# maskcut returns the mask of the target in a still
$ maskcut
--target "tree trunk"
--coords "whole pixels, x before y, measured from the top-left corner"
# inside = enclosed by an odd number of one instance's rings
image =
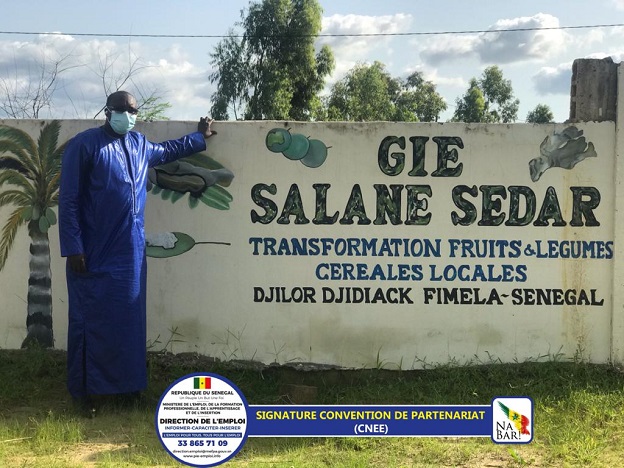
[[[49,238],[47,232],[42,233],[39,228],[39,223],[32,219],[27,226],[31,240],[30,251],[27,308],[27,335],[22,344],[22,349],[35,344],[45,348],[54,348],[54,342],[52,322],[52,305],[50,255]]]

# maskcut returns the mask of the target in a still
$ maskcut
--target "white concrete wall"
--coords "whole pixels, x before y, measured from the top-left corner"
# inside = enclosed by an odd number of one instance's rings
[[[618,193],[623,179],[619,155],[624,141],[613,122],[576,124],[598,155],[581,161],[572,169],[550,168],[534,183],[529,174],[529,162],[540,155],[540,143],[570,126],[566,124],[528,125],[357,123],[218,122],[213,126],[219,133],[209,141],[207,154],[235,173],[235,179],[227,189],[234,199],[229,210],[217,210],[202,204],[191,210],[186,196],[175,204],[149,193],[146,221],[147,232],[177,231],[191,235],[195,241],[228,242],[232,245],[195,245],[189,252],[173,258],[148,258],[148,336],[158,350],[171,338],[177,340],[168,348],[175,352],[194,351],[220,358],[286,362],[301,361],[357,367],[419,368],[425,363],[506,362],[576,356],[596,363],[624,359],[624,322],[621,317],[622,268],[610,254],[622,219]],[[25,334],[28,263],[28,235],[23,227],[0,276],[0,347],[18,348]],[[353,247],[361,246],[357,240],[418,240],[439,246],[439,256],[412,256],[400,251],[378,256],[350,255],[265,255],[266,242],[252,239],[275,239],[278,245],[291,245],[292,239],[324,239],[332,245],[348,238]],[[527,187],[536,197],[536,218],[548,190],[556,194],[565,226],[536,226],[481,225],[483,196],[479,186],[502,186],[506,198],[495,196],[492,217],[503,214],[509,220],[510,186]],[[291,134],[302,134],[330,146],[326,162],[314,169],[268,150],[264,141],[272,128],[290,128]],[[56,229],[49,231],[53,260],[54,327],[57,348],[65,348],[67,297]],[[313,184],[328,184],[325,203],[327,215],[344,216],[353,188],[359,186],[370,225],[359,225],[357,215],[353,224],[315,224],[316,193]],[[400,224],[376,224],[376,186],[402,185]],[[593,212],[600,226],[571,225],[574,186],[600,194],[600,202]],[[389,153],[405,153],[405,170],[393,176],[381,171],[378,156],[382,141],[389,136],[405,137],[405,151],[392,144]],[[405,225],[408,186],[430,186],[431,196],[419,195],[429,203],[413,216],[432,216],[426,225]],[[451,215],[465,216],[450,194],[458,186],[477,187],[477,196],[462,195],[474,205],[478,216],[471,225],[454,225]],[[147,123],[140,129],[155,142],[194,130],[194,122]],[[266,224],[252,222],[252,213],[266,214],[251,195],[258,184],[275,185],[277,193],[260,192],[277,205],[277,218]],[[447,156],[456,152],[457,160],[446,161],[449,171],[462,165],[461,175],[435,178],[439,147],[432,138],[457,137],[456,144],[447,147]],[[536,290],[571,290],[580,304],[526,305]],[[308,224],[296,224],[294,214],[287,224],[278,223],[290,189],[296,184]],[[306,288],[314,302],[263,302],[257,291],[269,292],[271,287],[283,288],[289,296],[294,288]],[[552,258],[548,245],[565,246],[567,242],[585,241],[597,258]],[[370,288],[370,303],[339,303],[327,300],[343,288]],[[485,258],[473,258],[450,247],[456,243],[493,242],[499,246]],[[426,137],[424,175],[411,175],[413,154],[409,137]],[[63,125],[64,138],[101,122],[67,120]],[[463,300],[445,304],[436,294],[466,287]],[[444,270],[461,270],[470,278],[438,280]],[[5,121],[0,123],[28,128],[37,136],[38,122]],[[343,277],[343,268],[361,272],[360,278]],[[400,302],[393,304],[374,299],[376,293]],[[334,270],[337,279],[325,279]],[[584,293],[593,304],[583,303]],[[7,210],[0,210],[3,224]]]
[[[611,350],[612,360],[619,363],[624,362],[624,264],[621,251],[619,248],[617,255],[613,267],[613,296]],[[621,245],[624,228],[624,135],[620,125],[616,125],[616,145],[614,171],[613,175],[615,182],[613,197],[614,209],[614,240],[617,246]],[[617,105],[619,122],[624,121],[624,92],[618,94],[618,101]],[[619,90],[624,89],[624,67],[618,66],[618,78]]]

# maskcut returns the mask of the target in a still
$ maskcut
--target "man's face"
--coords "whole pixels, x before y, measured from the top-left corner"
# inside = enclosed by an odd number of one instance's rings
[[[138,114],[136,99],[130,94],[120,93],[121,94],[116,94],[111,97],[107,106],[106,115],[109,120],[110,118],[111,111],[123,112],[127,112],[133,115]]]

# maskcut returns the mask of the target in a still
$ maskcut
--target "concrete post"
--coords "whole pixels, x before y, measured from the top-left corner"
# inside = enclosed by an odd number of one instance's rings
[[[624,132],[620,125],[616,125],[615,136],[615,175],[614,212],[614,232],[613,237],[615,248],[613,268],[613,296],[612,319],[611,360],[615,363],[624,364],[624,240]],[[620,93],[617,98],[617,121],[624,122],[624,93]],[[624,67],[618,66],[618,79],[619,89],[624,89]]]
[[[617,86],[618,78],[617,72],[619,67],[608,57],[604,59],[577,59],[573,62],[572,73],[569,122],[606,121],[616,121]]]

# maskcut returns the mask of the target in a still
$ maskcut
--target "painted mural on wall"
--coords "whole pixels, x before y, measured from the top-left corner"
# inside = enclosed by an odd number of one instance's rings
[[[533,182],[537,182],[545,171],[553,167],[557,167],[567,169],[572,169],[578,163],[589,157],[596,157],[597,155],[592,142],[587,143],[583,135],[583,131],[578,130],[575,126],[571,126],[558,133],[552,135],[548,135],[540,145],[540,156],[531,160],[529,163],[531,178]]]
[[[540,125],[505,125],[442,123],[316,123],[260,121],[219,123],[219,135],[202,154],[149,171],[150,197],[145,213],[148,262],[148,344],[175,333],[175,342],[167,348],[174,352],[195,352],[223,359],[253,359],[268,363],[303,362],[355,367],[420,368],[425,364],[497,359],[507,363],[558,353],[606,362],[610,357],[613,310],[614,241],[617,139],[614,122]],[[0,347],[19,347],[25,335],[22,318],[26,303],[28,229],[18,229],[7,266],[0,272],[0,292],[6,312],[0,314]],[[49,231],[56,346],[63,348],[67,305],[63,260],[58,253],[56,230]],[[145,130],[157,140],[186,132],[193,123],[171,122],[147,124]],[[8,220],[17,206],[9,199],[15,187],[2,178],[0,217]],[[57,145],[95,122],[64,121]],[[28,131],[37,147],[45,122],[15,122],[14,126]],[[16,155],[3,151],[1,172],[16,171]],[[55,223],[54,205],[39,224]],[[41,209],[30,215],[41,219]]]
[[[447,239],[438,238],[282,237],[250,237],[249,242],[254,256],[348,257],[359,261],[321,262],[315,265],[314,276],[322,282],[343,281],[364,281],[376,285],[368,287],[348,286],[297,287],[255,286],[253,293],[255,303],[306,303],[462,305],[566,305],[603,306],[605,296],[595,289],[569,288],[522,288],[474,287],[475,284],[506,284],[527,282],[529,273],[526,263],[497,265],[492,259],[588,258],[610,260],[613,256],[613,241],[558,241],[538,238],[531,242],[512,239],[464,239],[451,236]],[[280,206],[278,199],[284,189],[275,184],[259,183],[252,186],[252,199],[256,207],[250,211],[251,224],[374,226],[429,226],[433,217],[445,214],[432,212],[434,188],[431,184],[374,184],[375,206],[366,205],[361,185],[354,184],[342,212],[330,209],[332,184],[314,183],[315,212],[306,211],[304,196],[298,184],[291,184]],[[450,227],[482,226],[487,228],[508,227],[600,227],[595,212],[602,201],[599,189],[593,186],[570,186],[572,206],[568,213],[560,201],[563,195],[550,185],[541,198],[529,185],[457,185],[451,187]],[[461,177],[467,163],[459,158],[465,142],[458,136],[436,136],[431,139],[437,147],[437,165],[431,174],[425,169],[425,148],[430,136],[387,136],[379,143],[377,159],[379,170],[386,176],[428,177],[450,179]],[[557,168],[571,171],[585,159],[598,157],[594,147],[574,125],[546,137],[536,150],[539,156],[528,160],[530,179],[536,183],[548,169]],[[275,128],[266,135],[266,147],[273,152],[283,151],[296,140],[289,130]],[[366,264],[363,259],[384,257],[426,260],[418,263],[388,263]],[[457,264],[454,259],[489,259],[487,264]],[[404,287],[386,287],[375,284],[393,281],[411,283]],[[440,283],[440,287],[414,288],[414,282]],[[426,263],[427,259],[448,259],[448,264]],[[297,153],[300,157],[306,148],[298,142]]]
[[[148,191],[155,195],[160,195],[163,200],[168,200],[174,204],[188,194],[187,201],[190,208],[195,209],[201,202],[209,207],[221,210],[229,210],[233,197],[226,189],[235,177],[233,173],[205,153],[199,153],[174,162],[148,169]],[[196,245],[207,244],[231,245],[227,242],[211,241],[196,241],[188,234],[180,232],[157,232],[155,233],[146,233],[146,256],[156,258],[166,258],[180,255],[188,251]]]
[[[27,334],[21,347],[37,344],[44,347],[54,347],[52,304],[52,284],[50,246],[48,230],[58,222],[55,209],[58,205],[61,158],[67,142],[59,143],[61,121],[42,122],[39,136],[36,142],[26,131],[0,124],[0,207],[9,207],[12,211],[3,227],[0,242],[0,271],[4,268],[19,228],[26,224],[30,241],[30,247],[26,326]],[[234,174],[204,153],[199,153],[172,163],[149,169],[148,191],[174,203],[188,194],[188,206],[195,209],[202,202],[209,207],[227,211],[233,198],[226,189],[234,178]],[[150,235],[146,235],[146,252],[152,257],[166,257],[181,254],[191,249],[194,245],[210,243],[230,245],[222,242],[196,242],[187,234],[178,232]]]
[[[48,229],[57,222],[54,209],[58,204],[58,197],[61,157],[66,143],[59,144],[59,133],[61,125],[59,121],[43,123],[37,142],[24,131],[4,125],[0,126],[0,190],[0,207],[9,207],[13,209],[4,225],[0,242],[0,271],[4,268],[18,231],[21,226],[26,225],[30,239],[30,252],[26,324],[28,333],[22,345],[23,347],[35,342],[45,347],[52,347],[54,343],[52,319],[52,306],[50,256]]]
[[[307,167],[316,168],[321,166],[327,158],[329,148],[325,143],[320,140],[310,138],[298,133],[292,134],[289,129],[279,128],[274,128],[267,133],[265,142],[267,149],[275,153],[282,153],[287,159],[299,161]]]

